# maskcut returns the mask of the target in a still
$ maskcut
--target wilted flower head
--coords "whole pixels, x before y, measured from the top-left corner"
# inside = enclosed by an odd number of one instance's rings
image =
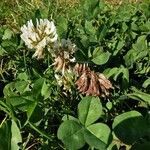
[[[95,73],[94,71],[91,71],[89,67],[85,64],[76,64],[75,68],[74,69],[74,70],[77,74],[79,77],[79,78],[76,82],[77,88],[82,94],[94,96],[100,96],[104,97],[109,95],[109,90],[112,89],[113,89],[113,87],[110,81],[102,74]]]
[[[74,54],[76,50],[76,48],[75,44],[71,44],[73,43],[68,39],[62,39],[61,41],[57,41],[54,45],[53,49],[49,49],[49,51],[54,59],[54,63],[52,64],[54,67],[55,73],[55,77],[57,81],[59,86],[63,87],[63,90],[71,92],[71,88],[70,88],[73,83],[72,82],[74,78],[74,74],[71,66],[72,64],[75,60]]]
[[[34,48],[36,50],[33,56],[33,57],[37,57],[39,59],[43,57],[43,51],[47,44],[52,44],[57,41],[57,38],[58,36],[56,32],[56,28],[53,21],[49,21],[48,19],[36,19],[36,26],[34,26],[32,20],[28,21],[27,24],[28,25],[23,25],[21,28],[22,33],[21,36],[22,39],[28,47],[28,48],[32,49]]]
[[[71,43],[71,42],[68,38],[67,40],[63,39],[62,39],[60,43],[56,42],[58,43],[55,43],[54,49],[51,53],[53,58],[54,56],[54,62],[53,64],[55,68],[55,72],[61,72],[62,74],[63,76],[66,70],[67,71],[69,68],[70,70],[70,63],[71,63],[75,61],[75,57],[73,55],[76,49],[75,45]]]

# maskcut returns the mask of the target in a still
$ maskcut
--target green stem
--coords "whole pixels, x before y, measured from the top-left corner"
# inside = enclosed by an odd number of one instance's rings
[[[4,77],[2,72],[0,72],[1,77],[4,82],[6,82],[6,79]]]
[[[31,136],[30,132],[26,141],[23,146],[22,150],[25,150],[28,143],[31,137]]]
[[[26,61],[25,50],[23,50],[23,53],[24,65],[27,72],[27,66]]]
[[[46,135],[48,134],[38,129],[33,123],[29,122],[28,121],[29,126],[41,135],[50,140],[52,140],[52,138],[48,135]]]

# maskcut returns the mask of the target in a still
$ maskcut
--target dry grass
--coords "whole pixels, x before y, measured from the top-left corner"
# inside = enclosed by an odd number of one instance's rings
[[[136,3],[142,1],[140,0],[105,0],[106,2],[111,4],[114,5],[120,5],[125,2],[128,3]]]
[[[79,4],[81,0],[58,0],[58,2],[60,5],[61,6],[66,6],[73,7],[77,5],[75,4]],[[142,1],[140,0],[105,0],[106,2],[111,4],[114,5],[119,5],[125,2],[134,3]]]
[[[79,1],[81,0],[58,0],[58,3],[60,7],[70,7],[68,8],[73,7],[74,7],[81,2]]]

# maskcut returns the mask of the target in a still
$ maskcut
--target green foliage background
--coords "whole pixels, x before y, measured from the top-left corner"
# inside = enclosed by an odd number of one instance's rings
[[[8,1],[2,0],[0,4],[0,98],[0,150],[6,150],[51,149],[102,149],[117,150],[124,148],[134,150],[142,149],[147,150],[150,146],[150,55],[150,0],[144,0],[140,3],[123,3],[122,5],[115,7],[98,0],[88,0],[75,3],[70,3],[52,0],[31,0],[33,1],[24,0]],[[86,97],[79,94],[75,87],[72,87],[72,93],[64,94],[62,88],[58,86],[54,76],[55,73],[52,67],[49,67],[52,62],[50,55],[46,55],[45,59],[41,60],[32,59],[33,52],[27,49],[20,37],[20,27],[30,19],[36,20],[34,18],[46,18],[54,20],[60,39],[64,38],[68,38],[77,45],[78,49],[75,55],[77,62],[82,63],[88,63],[92,70],[102,73],[109,78],[114,87],[110,96],[106,98],[92,97]]]

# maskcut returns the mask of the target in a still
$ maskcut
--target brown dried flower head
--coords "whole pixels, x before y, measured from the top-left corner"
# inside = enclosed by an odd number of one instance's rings
[[[94,71],[91,71],[89,67],[85,64],[76,64],[75,68],[74,69],[74,70],[77,74],[79,77],[75,84],[77,85],[77,89],[83,94],[85,94],[87,97],[88,95],[95,96],[100,96],[104,97],[109,95],[110,94],[109,91],[111,89],[113,89],[113,87],[110,81],[102,74],[95,73]]]

